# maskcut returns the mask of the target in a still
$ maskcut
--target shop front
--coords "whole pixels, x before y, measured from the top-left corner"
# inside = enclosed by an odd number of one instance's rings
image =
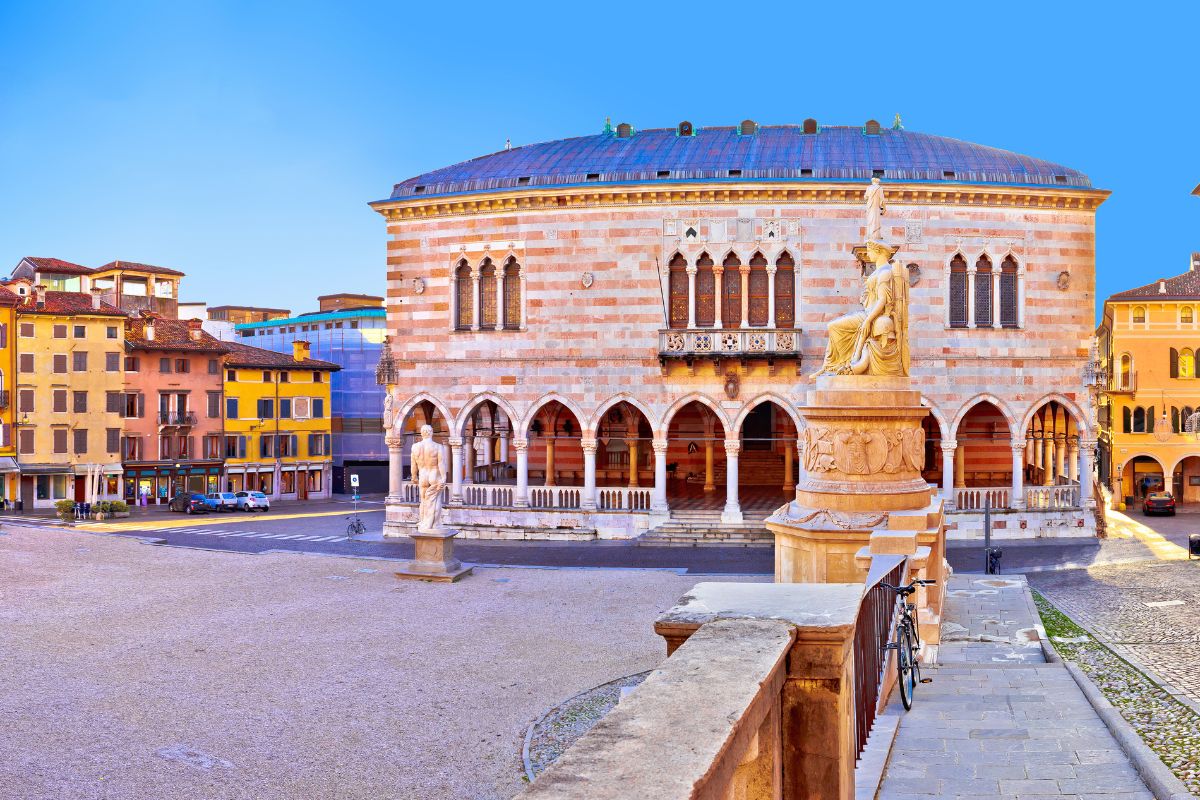
[[[131,463],[126,465],[125,498],[131,504],[144,505],[167,504],[174,495],[181,492],[192,492],[205,494],[220,491],[220,477],[222,465],[219,461],[180,463]]]

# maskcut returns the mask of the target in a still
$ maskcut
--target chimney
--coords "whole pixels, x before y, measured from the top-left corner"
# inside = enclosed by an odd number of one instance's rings
[[[93,310],[99,310],[101,307],[101,299],[102,289],[94,287],[90,290],[92,297],[92,306]]]
[[[144,317],[144,338],[148,341],[155,341],[156,331],[155,318],[148,315]]]
[[[36,307],[40,309],[45,307],[46,299],[46,292],[47,288],[45,284],[39,284],[33,287]]]
[[[293,352],[294,360],[298,362],[303,361],[310,357],[310,343],[302,340],[295,340],[293,343]]]
[[[194,341],[200,341],[202,337],[202,321],[199,319],[188,319],[187,324],[190,338]]]
[[[1200,270],[1200,252],[1191,252],[1190,267],[1190,271],[1196,271]]]
[[[1167,292],[1165,280],[1166,279],[1160,278],[1158,282],[1158,294],[1166,294]]]

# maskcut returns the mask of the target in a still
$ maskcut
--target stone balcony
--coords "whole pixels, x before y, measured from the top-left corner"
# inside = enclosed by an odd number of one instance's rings
[[[719,372],[721,360],[726,359],[738,361],[766,360],[773,370],[775,359],[793,360],[798,375],[801,364],[801,330],[792,328],[785,329],[767,328],[678,328],[659,330],[659,359],[664,371],[671,360],[684,360],[692,369],[696,361],[712,361]]]

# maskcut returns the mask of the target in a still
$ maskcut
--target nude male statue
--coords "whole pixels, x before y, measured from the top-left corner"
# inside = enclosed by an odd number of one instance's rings
[[[413,481],[419,488],[420,494],[419,516],[417,530],[422,532],[440,530],[443,510],[442,497],[446,481],[447,463],[444,447],[433,440],[433,428],[429,425],[423,425],[420,430],[421,440],[412,447],[410,457],[412,469]]]

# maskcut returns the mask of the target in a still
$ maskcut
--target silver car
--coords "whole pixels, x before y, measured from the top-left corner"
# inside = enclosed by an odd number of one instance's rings
[[[244,491],[237,492],[235,496],[238,510],[247,511],[260,511],[265,512],[270,510],[270,502],[268,497],[263,493],[259,491]]]

